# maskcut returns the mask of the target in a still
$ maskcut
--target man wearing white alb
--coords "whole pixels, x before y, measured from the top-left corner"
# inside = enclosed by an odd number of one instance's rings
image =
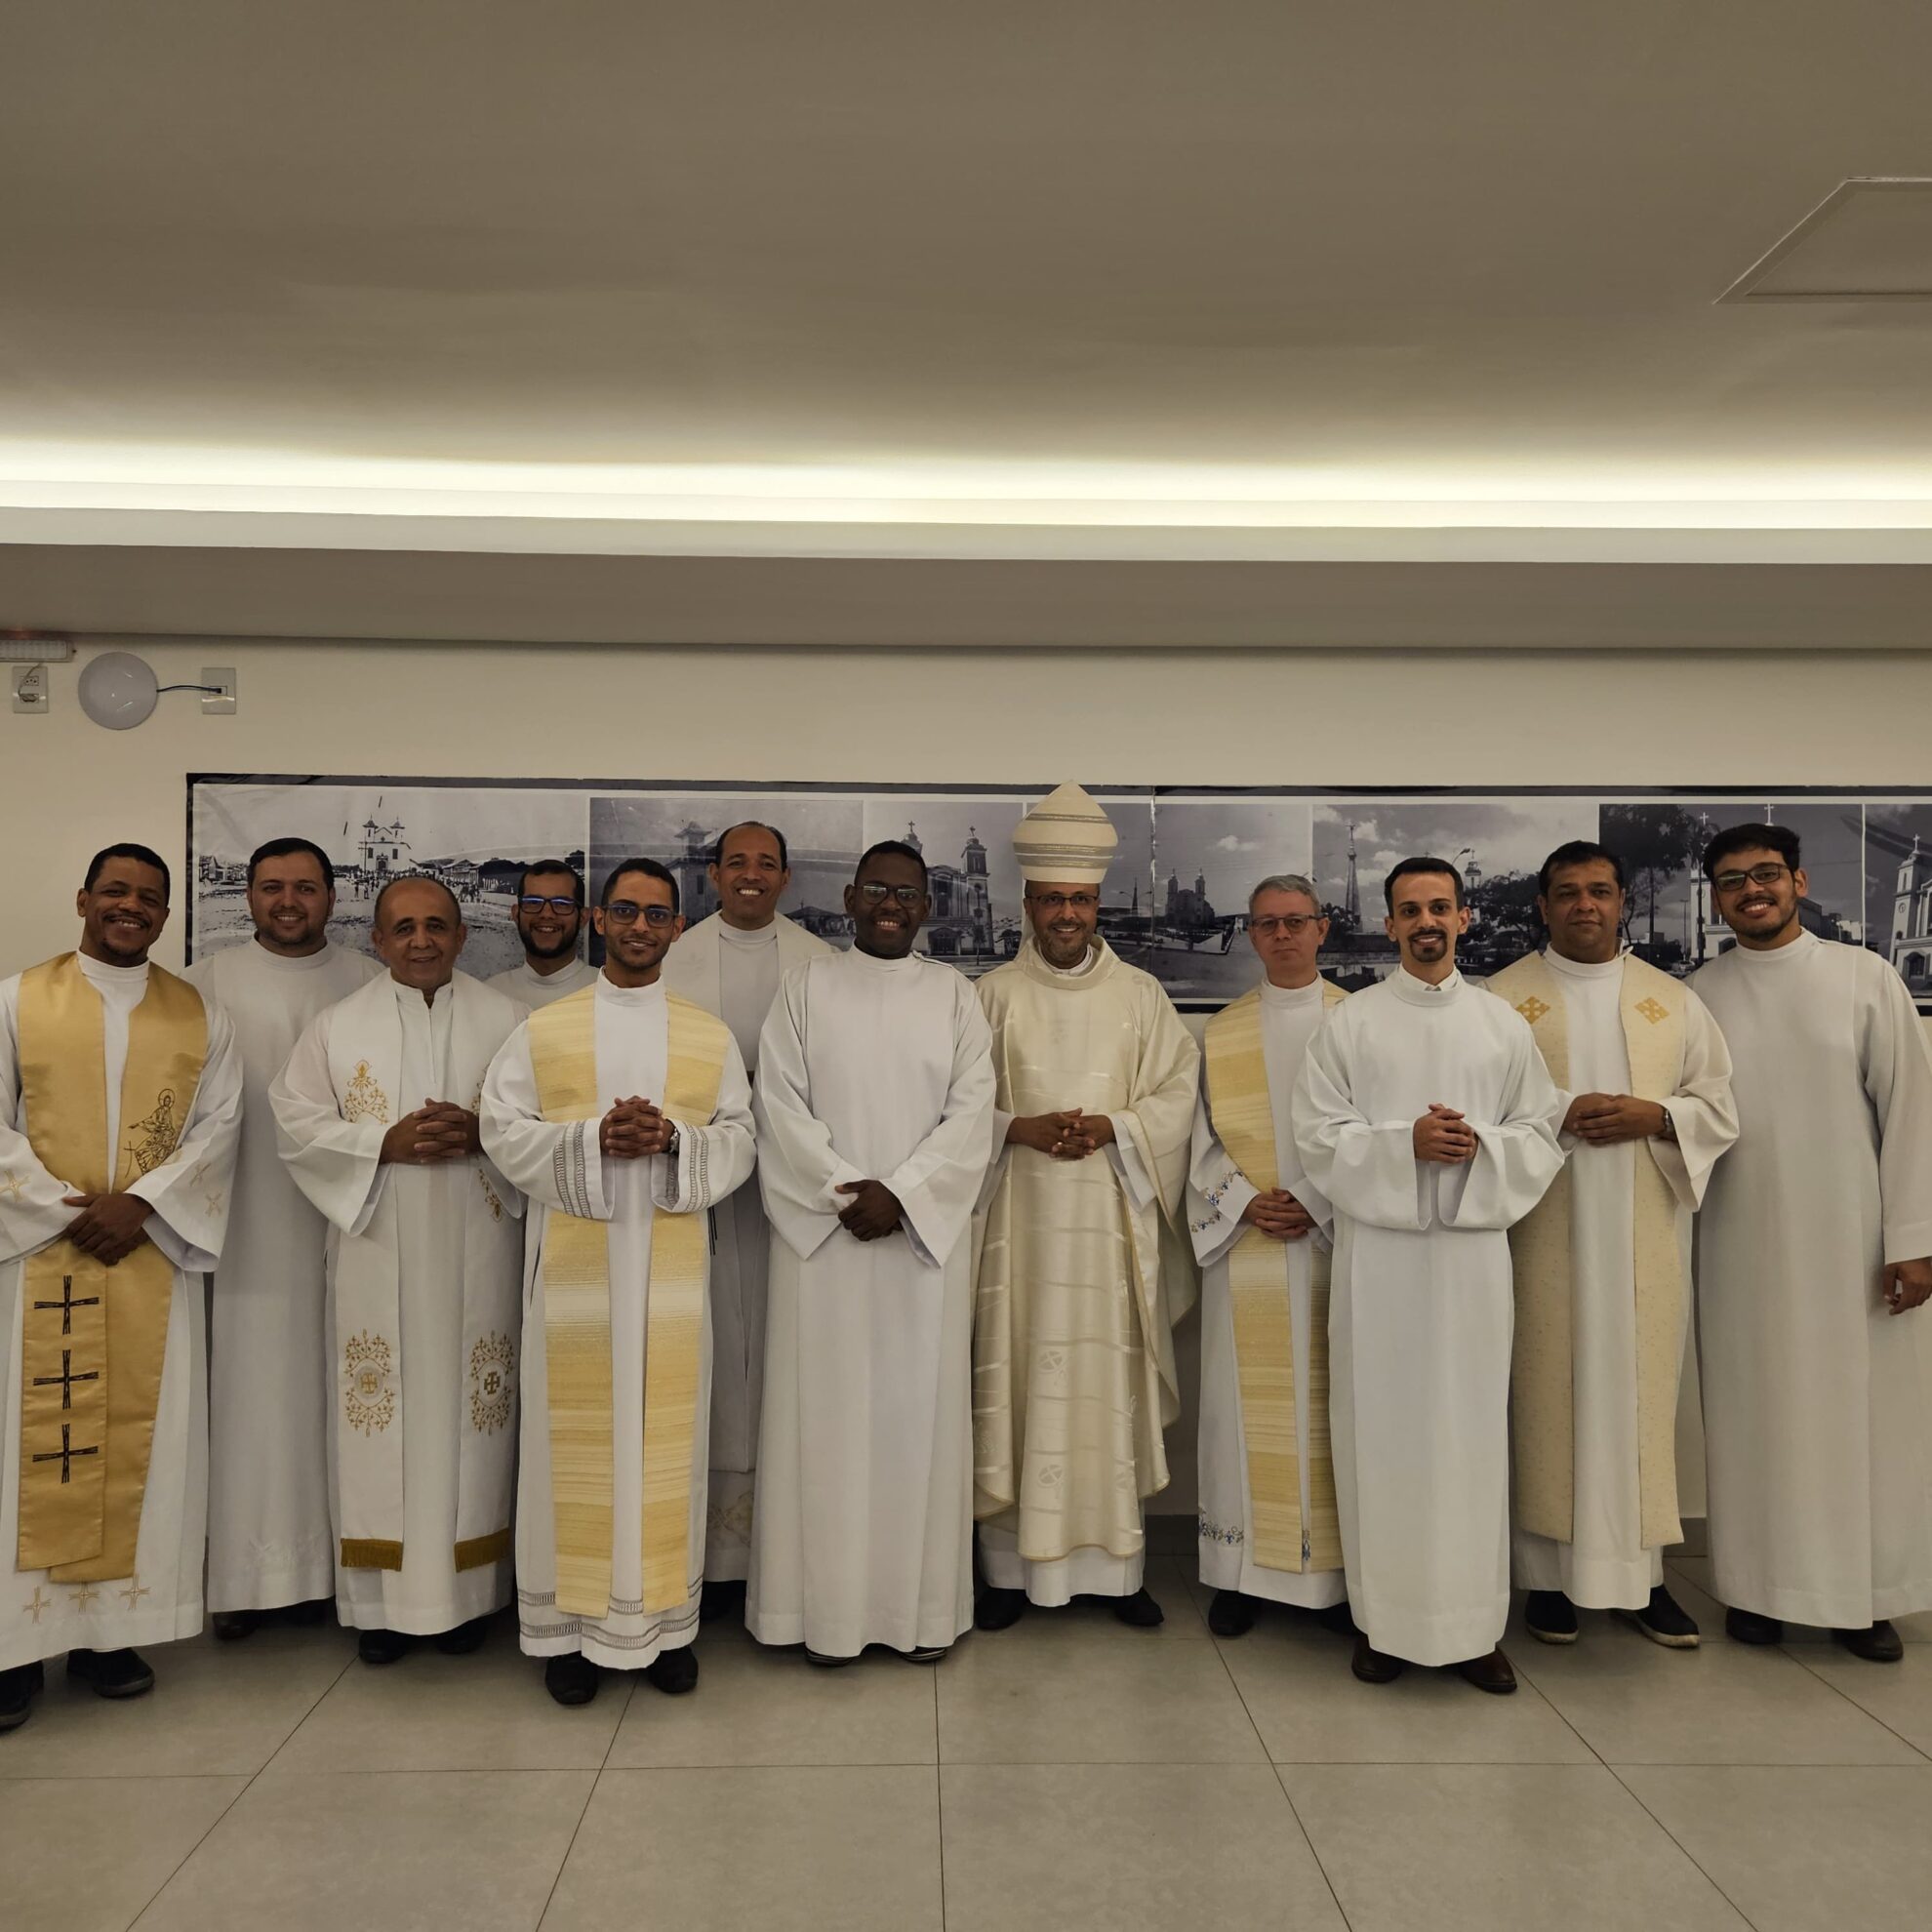
[[[595,984],[596,972],[577,951],[584,915],[584,880],[577,870],[562,860],[539,860],[525,866],[519,880],[512,920],[524,951],[524,963],[492,976],[485,984],[532,1013]]]
[[[1337,1007],[1309,1046],[1292,1104],[1297,1145],[1310,1180],[1334,1206],[1336,1240],[1330,1318],[1330,1388],[1337,1495],[1351,1611],[1359,1630],[1353,1670],[1364,1682],[1389,1682],[1409,1663],[1455,1666],[1475,1688],[1501,1695],[1516,1685],[1500,1642],[1509,1607],[1509,1405],[1513,1292],[1507,1230],[1534,1207],[1562,1166],[1550,1119],[1555,1094],[1527,1026],[1509,1006],[1467,985],[1455,969],[1455,943],[1469,921],[1460,873],[1445,860],[1405,859],[1386,880],[1387,930],[1401,954],[1396,972]]]

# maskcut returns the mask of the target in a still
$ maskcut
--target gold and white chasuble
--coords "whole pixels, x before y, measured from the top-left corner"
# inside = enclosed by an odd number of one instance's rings
[[[1191,1304],[1195,1282],[1191,1257],[1161,1232],[1180,1224],[1201,1056],[1160,985],[1098,941],[1085,969],[1062,974],[1046,964],[1030,937],[1016,960],[983,977],[977,988],[992,1031],[998,1112],[989,1202],[978,1229],[974,1398],[976,1509],[987,1580],[1051,1604],[1074,1593],[1132,1593],[1145,1551],[1141,1503],[1169,1482],[1162,1430],[1180,1412],[1171,1327]],[[1075,1163],[1002,1143],[1007,1119],[1076,1107],[1111,1118],[1117,1144]],[[1072,1568],[1049,1576],[1038,1569],[1071,1558]]]
[[[486,1083],[482,1108],[484,1145],[499,1167],[536,1204],[523,1326],[526,1370],[517,1530],[518,1607],[521,1647],[534,1656],[578,1651],[610,1668],[638,1669],[695,1636],[703,1569],[710,1352],[708,1287],[711,1242],[710,1213],[750,1176],[754,1159],[748,1087],[738,1049],[723,1023],[663,986],[620,987],[600,976],[595,985],[533,1014],[500,1054]],[[679,1124],[676,1156],[612,1160],[600,1152],[600,1121],[621,1099],[649,1098]]]
[[[283,1158],[305,1195],[327,1220],[339,1611],[351,1626],[433,1633],[494,1609],[507,1598],[518,1375],[518,1291],[522,1269],[524,1199],[483,1152],[426,1166],[380,1161],[388,1127],[432,1100],[477,1108],[489,1063],[522,1018],[521,1007],[461,971],[430,1001],[387,976],[374,980],[312,1021],[270,1091]]]
[[[231,1025],[188,985],[155,966],[116,967],[69,953],[0,985],[0,1331],[8,1340],[0,1402],[0,1669],[77,1647],[108,1648],[191,1634],[201,1626],[206,1470],[201,1270],[215,1266],[224,1236],[242,1094]],[[63,1203],[66,1194],[135,1192],[152,1205],[144,1242],[109,1268],[63,1238],[81,1211]]]
[[[1205,1032],[1202,1092],[1194,1122],[1187,1219],[1202,1274],[1201,1404],[1199,1420],[1199,1556],[1204,1583],[1311,1609],[1326,1607],[1345,1595],[1329,1426],[1327,1355],[1331,1209],[1304,1172],[1291,1131],[1290,1098],[1306,1048],[1328,1010],[1348,996],[1341,987],[1318,979],[1304,988],[1259,986],[1211,1019]],[[1278,1187],[1292,1192],[1317,1223],[1308,1235],[1284,1243],[1240,1221],[1251,1200]]]
[[[1679,1540],[1674,1430],[1688,1313],[1691,1220],[1712,1167],[1737,1137],[1725,1045],[1701,1002],[1678,982],[1630,953],[1596,966],[1533,951],[1486,983],[1530,1025],[1556,1092],[1555,1132],[1579,1092],[1628,1093],[1668,1107],[1678,1138],[1597,1147],[1564,1136],[1565,1169],[1510,1235],[1516,1303],[1511,1413],[1518,1568],[1529,1588],[1564,1590],[1587,1607],[1640,1608],[1661,1577],[1661,1547]],[[1564,1553],[1536,1550],[1529,1538],[1564,1547]]]

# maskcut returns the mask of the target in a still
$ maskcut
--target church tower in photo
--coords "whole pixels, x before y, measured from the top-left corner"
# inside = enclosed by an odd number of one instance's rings
[[[1925,851],[1919,838],[1914,835],[1910,852],[1901,858],[1898,867],[1889,952],[1890,962],[1915,993],[1923,990],[1932,980],[1932,854]]]

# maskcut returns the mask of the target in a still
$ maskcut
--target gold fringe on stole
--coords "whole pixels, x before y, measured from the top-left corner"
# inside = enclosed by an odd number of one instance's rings
[[[111,1269],[60,1239],[28,1260],[25,1268],[17,1565],[23,1570],[46,1568],[57,1583],[106,1581],[133,1573],[163,1371],[174,1269],[151,1241],[138,1247]],[[193,1105],[207,1053],[207,1019],[199,994],[182,981],[150,965],[144,997],[131,1015],[119,1118],[121,1146],[111,1173],[106,1166],[104,1021],[100,999],[71,952],[22,975],[19,997],[20,1073],[28,1141],[41,1164],[87,1194],[122,1190],[172,1154]]]
[[[403,1544],[399,1541],[384,1539],[340,1539],[340,1561],[342,1568],[400,1572],[403,1562]]]
[[[1568,1543],[1574,1539],[1574,1370],[1571,1165],[1567,1163],[1536,1208],[1510,1231],[1516,1312],[1511,1373],[1511,1427],[1518,1522],[1530,1533]],[[1641,1537],[1646,1548],[1679,1541],[1674,1434],[1686,1285],[1677,1240],[1675,1197],[1647,1142],[1636,1152],[1632,1197]],[[1634,1096],[1662,1104],[1674,1092],[1682,1059],[1685,996],[1681,984],[1627,955],[1619,1002]],[[1570,1090],[1566,1005],[1555,974],[1540,953],[1531,953],[1491,978],[1487,986],[1528,1021],[1555,1086]]]
[[[512,1553],[511,1531],[508,1526],[485,1535],[459,1542],[454,1546],[454,1568],[459,1574],[508,1559]]]
[[[1309,1523],[1302,1518],[1292,1320],[1285,1285],[1281,1245],[1251,1227],[1227,1257],[1255,1558],[1259,1566],[1281,1572],[1303,1572],[1305,1531],[1310,1568],[1337,1569],[1343,1562],[1334,1480],[1327,1399],[1327,1311],[1330,1281],[1327,1254],[1313,1253],[1309,1379]],[[1279,1186],[1279,1167],[1262,1038],[1259,987],[1227,1007],[1207,1025],[1204,1049],[1213,1128],[1251,1186],[1264,1193]],[[1332,1005],[1347,995],[1324,983],[1324,1002]]]
[[[611,1586],[614,1481],[608,1237],[606,1225],[551,1211],[543,1250],[545,1346],[559,1611],[593,1618],[607,1615]],[[683,1603],[691,1581],[689,1516],[708,1246],[704,1217],[654,1210],[646,1341],[642,1505],[643,1600],[648,1612]],[[544,1119],[558,1122],[597,1118],[594,986],[539,1011],[529,1022],[531,1052]],[[685,1126],[704,1126],[714,1117],[728,1033],[721,1022],[685,1000],[669,994],[665,1113]]]

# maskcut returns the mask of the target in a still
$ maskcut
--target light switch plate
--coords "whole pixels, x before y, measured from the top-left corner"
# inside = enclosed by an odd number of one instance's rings
[[[44,664],[15,665],[12,679],[12,708],[14,712],[31,715],[45,715],[50,709],[50,667]]]
[[[219,690],[204,690],[201,699],[201,709],[204,715],[231,715],[237,712],[236,672],[234,667],[205,667],[201,669],[198,682],[205,687],[220,687]]]

